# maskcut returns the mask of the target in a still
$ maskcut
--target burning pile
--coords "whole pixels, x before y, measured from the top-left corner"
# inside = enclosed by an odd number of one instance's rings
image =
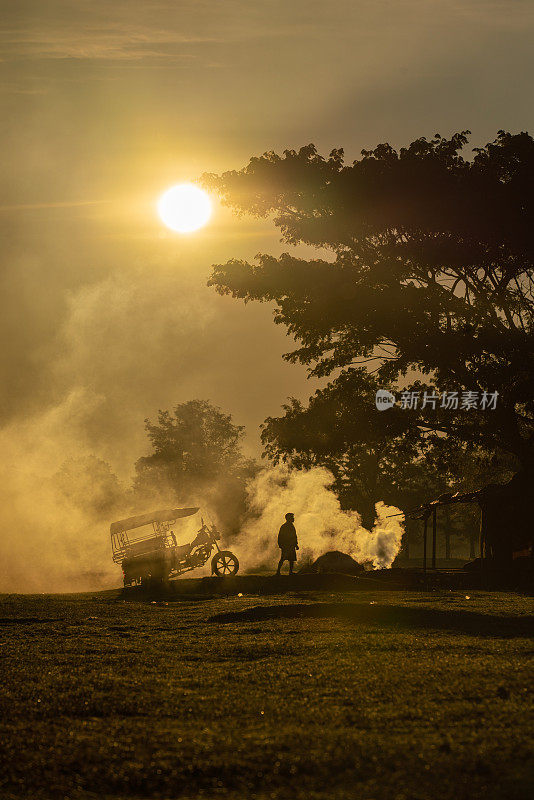
[[[320,556],[312,563],[302,567],[298,572],[308,574],[335,573],[353,575],[357,575],[365,571],[365,568],[349,555],[336,550],[327,552]]]

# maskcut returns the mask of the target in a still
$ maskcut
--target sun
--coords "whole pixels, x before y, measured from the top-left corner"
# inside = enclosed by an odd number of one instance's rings
[[[212,212],[212,203],[207,193],[194,184],[184,183],[172,187],[162,194],[158,201],[157,207],[159,215],[164,224],[174,231],[181,233],[189,233],[197,230],[205,225],[210,219]]]

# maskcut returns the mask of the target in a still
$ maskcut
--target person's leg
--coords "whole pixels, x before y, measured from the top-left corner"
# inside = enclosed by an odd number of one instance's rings
[[[277,573],[275,573],[279,576],[281,573],[281,568],[284,562],[284,559],[281,555],[281,557],[278,564]]]
[[[294,572],[293,567],[294,569],[294,564],[295,562],[291,560],[289,560],[289,574],[293,574]]]

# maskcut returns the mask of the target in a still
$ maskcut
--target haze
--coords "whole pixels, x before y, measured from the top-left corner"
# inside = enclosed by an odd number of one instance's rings
[[[159,194],[173,184],[244,165],[253,154],[314,142],[323,153],[342,145],[350,159],[381,141],[404,144],[419,136],[471,128],[473,146],[491,140],[501,126],[513,131],[533,129],[533,108],[523,100],[531,95],[533,14],[531,3],[427,0],[352,2],[181,2],[22,2],[2,2],[2,210],[2,380],[0,385],[5,468],[30,462],[33,469],[52,469],[75,447],[107,459],[123,477],[146,447],[142,420],[193,396],[212,400],[247,427],[250,453],[259,451],[258,426],[266,416],[276,414],[289,394],[305,398],[315,389],[301,368],[283,363],[280,355],[292,345],[272,322],[270,308],[223,299],[205,286],[212,262],[287,249],[268,221],[238,220],[218,207],[208,227],[185,239],[163,228],[154,208]]]

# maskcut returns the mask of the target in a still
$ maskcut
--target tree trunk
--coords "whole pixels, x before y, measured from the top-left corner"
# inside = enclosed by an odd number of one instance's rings
[[[471,529],[470,538],[470,551],[469,558],[472,560],[476,558],[476,551],[477,533],[472,530]]]
[[[445,514],[444,512],[445,526],[444,530],[445,536],[445,558],[449,561],[451,557],[450,544],[451,528],[450,509],[445,505]]]
[[[376,520],[376,512],[374,504],[371,502],[364,502],[361,506],[360,510],[361,518],[361,523],[364,528],[371,531],[375,524]]]
[[[403,549],[405,558],[408,559],[410,558],[410,546],[409,531],[406,525],[404,533],[402,540]]]
[[[481,540],[482,556],[500,564],[511,563],[514,552],[525,550],[534,545],[534,524],[529,501],[534,492],[534,482],[532,469],[524,469],[519,472],[506,484],[490,484],[481,491],[478,500],[481,510]]]
[[[377,521],[376,510],[376,504],[380,498],[377,491],[379,475],[379,458],[377,453],[374,451],[369,454],[367,489],[363,493],[358,511],[360,511],[363,527],[371,531]]]

